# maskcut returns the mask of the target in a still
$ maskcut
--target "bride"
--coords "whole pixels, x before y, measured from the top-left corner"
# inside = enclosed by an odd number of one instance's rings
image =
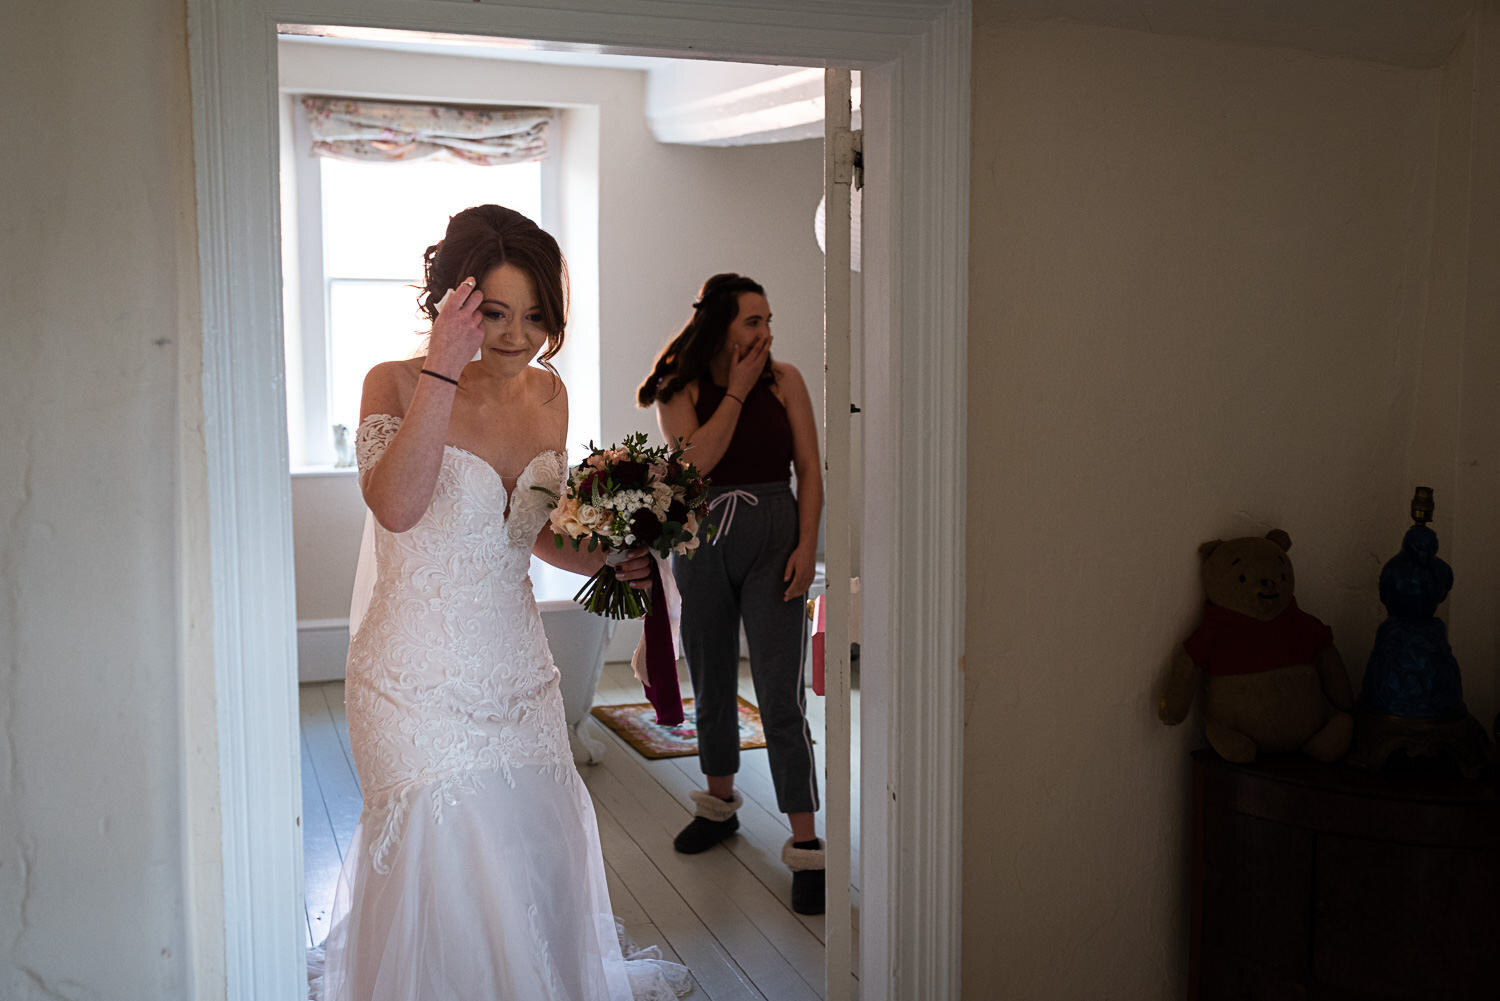
[[[566,569],[590,575],[604,556],[554,545],[547,495],[531,487],[559,488],[566,471],[567,394],[548,362],[562,347],[566,308],[565,265],[555,240],[515,210],[485,204],[454,215],[442,241],[426,250],[422,308],[433,323],[426,357],[377,365],[366,377],[357,443],[360,484],[374,520],[375,579],[367,609],[350,643],[346,681],[349,736],[364,795],[363,811],[340,875],[322,977],[313,994],[326,1001],[666,1001],[691,989],[685,968],[638,953],[626,957],[608,896],[595,814],[569,750],[559,683],[527,575],[532,553]],[[650,557],[637,551],[617,567],[623,580],[648,582]]]

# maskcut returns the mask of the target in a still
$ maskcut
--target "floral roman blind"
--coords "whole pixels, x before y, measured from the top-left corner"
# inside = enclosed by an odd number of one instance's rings
[[[302,101],[312,135],[312,154],[365,162],[400,162],[436,158],[487,166],[543,159],[547,152],[547,132],[554,113],[546,108],[480,108],[383,102],[324,97],[304,96]]]

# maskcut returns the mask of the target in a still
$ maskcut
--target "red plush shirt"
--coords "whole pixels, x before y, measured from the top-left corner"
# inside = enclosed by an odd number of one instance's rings
[[[1301,611],[1294,599],[1281,614],[1267,622],[1210,603],[1206,605],[1203,621],[1185,643],[1184,648],[1196,665],[1213,675],[1235,675],[1256,673],[1294,665],[1314,663],[1319,653],[1333,645],[1331,629],[1315,617]]]

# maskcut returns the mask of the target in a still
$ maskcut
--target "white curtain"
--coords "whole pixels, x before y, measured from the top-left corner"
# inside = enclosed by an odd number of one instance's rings
[[[487,166],[543,159],[547,152],[547,132],[554,115],[550,109],[528,108],[481,108],[368,101],[305,95],[302,99],[313,141],[312,154],[365,162],[405,162],[434,158]]]

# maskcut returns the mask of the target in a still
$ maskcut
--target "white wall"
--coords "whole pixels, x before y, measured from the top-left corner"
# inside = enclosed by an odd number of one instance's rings
[[[345,618],[349,613],[350,595],[363,527],[365,508],[356,476],[352,472],[331,471],[291,477],[292,507],[294,515],[294,556],[297,590],[297,617],[299,621]]]
[[[687,60],[675,60],[653,67],[647,75],[645,114],[652,133],[662,142],[713,145],[741,145],[823,138],[824,73],[821,69]]]
[[[1500,225],[1488,189],[1471,197],[1468,86],[1473,67],[1417,69],[1107,28],[1006,22],[1000,2],[975,4],[969,378],[970,424],[965,846],[965,996],[978,999],[1178,998],[1186,989],[1187,753],[1197,734],[1159,725],[1153,699],[1172,648],[1192,629],[1200,602],[1195,546],[1209,538],[1287,529],[1303,607],[1329,622],[1357,685],[1382,613],[1375,588],[1380,563],[1398,549],[1413,484],[1438,484],[1439,528],[1469,610],[1453,627],[1471,706],[1487,723],[1494,710],[1494,547],[1495,351],[1471,324],[1494,319],[1492,272],[1478,302],[1476,261],[1491,262]],[[1483,543],[1481,564],[1455,549],[1467,537]]]
[[[652,138],[645,119],[645,72],[632,70],[576,68],[283,41],[279,47],[283,87],[315,92],[558,105],[569,108],[564,136],[596,126],[599,163],[598,228],[592,233],[565,222],[558,234],[566,254],[589,254],[589,237],[597,241],[600,376],[596,391],[604,438],[613,442],[637,430],[659,437],[652,411],[637,408],[633,398],[656,353],[687,319],[700,283],[714,272],[732,270],[751,275],[766,286],[774,314],[775,354],[801,368],[821,414],[822,328],[822,256],[813,237],[812,216],[822,191],[822,153],[820,140],[739,148],[705,148],[660,144]],[[362,508],[340,506],[351,491],[330,477],[298,483],[293,495],[299,620],[345,615],[354,559],[343,547],[351,536],[357,545]],[[639,629],[628,624],[616,633],[610,656],[627,657]],[[576,411],[586,399],[587,385],[574,378],[569,391]],[[597,432],[574,429],[575,445]],[[566,364],[568,345],[558,359]]]
[[[183,5],[164,0],[125,0],[119,3],[6,4],[0,17],[0,121],[9,140],[0,165],[0,301],[4,302],[0,453],[0,629],[0,998],[160,999],[214,996],[189,982],[189,947],[222,954],[222,945],[189,942],[189,914],[201,897],[214,898],[217,831],[185,831],[185,796],[217,797],[212,740],[212,662],[205,654],[208,603],[203,513],[182,498],[203,495],[194,191]]]

